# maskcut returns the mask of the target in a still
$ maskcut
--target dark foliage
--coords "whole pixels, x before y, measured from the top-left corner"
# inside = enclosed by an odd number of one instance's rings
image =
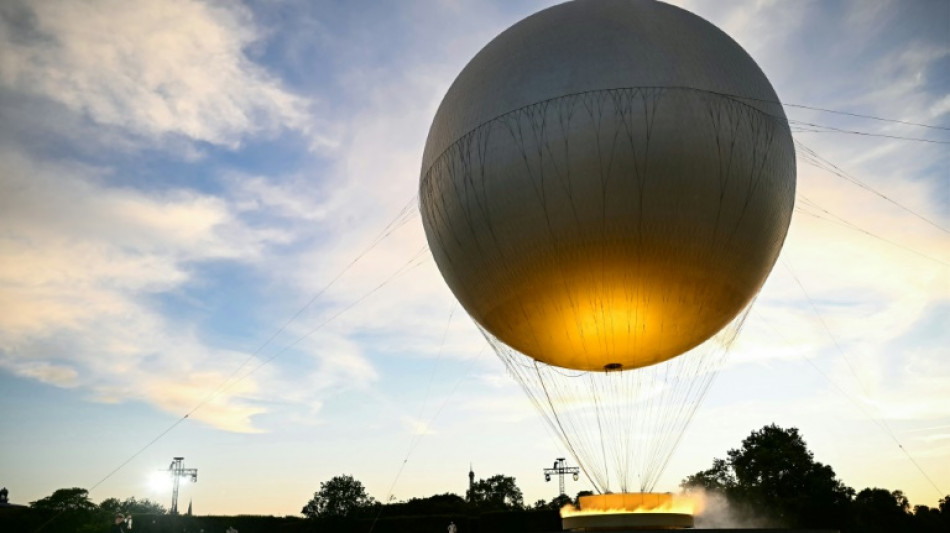
[[[124,500],[120,500],[117,498],[108,498],[102,501],[99,505],[100,510],[110,514],[118,513],[129,514],[166,514],[166,509],[161,505],[148,499],[138,500],[133,496]]]
[[[733,472],[731,466],[727,460],[715,458],[711,468],[689,476],[681,482],[682,487],[688,489],[701,489],[707,491],[720,492],[725,493],[735,489],[737,481]]]
[[[949,531],[950,515],[945,509],[932,509],[920,505],[911,513],[909,503],[901,491],[890,492],[883,489],[865,489],[856,495],[854,490],[840,481],[831,467],[816,461],[796,428],[784,429],[773,424],[756,431],[742,441],[742,447],[727,451],[727,459],[715,459],[711,468],[689,476],[680,484],[686,490],[698,489],[719,493],[726,497],[735,513],[741,517],[766,517],[778,525],[796,528],[833,528],[855,533]]]
[[[729,463],[735,476],[736,484],[732,492],[758,509],[770,509],[779,523],[792,527],[826,527],[830,524],[839,527],[844,525],[850,500],[855,492],[838,480],[832,468],[816,461],[796,428],[783,429],[773,424],[754,432],[742,442],[742,447],[728,451]]]
[[[900,490],[891,492],[880,488],[866,488],[858,493],[853,502],[852,514],[853,520],[853,529],[869,533],[880,532],[902,532],[918,531],[913,527],[914,515],[911,516],[909,503]]]
[[[300,512],[310,518],[341,518],[355,515],[375,505],[375,500],[367,494],[361,482],[348,475],[340,475],[332,478],[328,481],[321,483],[320,488]]]
[[[950,530],[950,494],[939,500],[938,507],[932,508],[925,505],[919,505],[914,507],[914,525],[919,533],[945,533]]]
[[[90,501],[88,495],[88,490],[80,488],[57,489],[52,495],[30,503],[30,507],[38,510],[45,511],[65,512],[66,511],[92,511],[98,508],[96,504]]]
[[[533,510],[549,510],[558,511],[566,505],[575,505],[575,500],[565,494],[561,494],[549,501],[542,499],[537,500],[530,508]]]
[[[561,521],[557,512],[550,510],[535,510],[533,511],[513,511],[484,513],[479,516],[477,532],[505,533],[542,532],[561,531]]]
[[[522,492],[517,486],[513,477],[505,476],[500,474],[485,479],[481,479],[474,483],[471,489],[467,490],[467,498],[479,511],[494,511],[519,510],[524,508]]]
[[[468,502],[457,494],[446,493],[431,496],[426,498],[413,498],[406,502],[394,503],[384,506],[382,514],[387,517],[397,516],[428,515],[466,515],[471,511]]]

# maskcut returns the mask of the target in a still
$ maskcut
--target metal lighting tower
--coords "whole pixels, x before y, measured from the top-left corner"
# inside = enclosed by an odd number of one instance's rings
[[[565,494],[565,482],[564,478],[565,474],[572,474],[574,482],[578,480],[580,469],[577,467],[571,467],[567,466],[565,458],[557,458],[554,463],[553,467],[544,469],[545,480],[549,482],[552,475],[559,475],[559,495]]]
[[[179,483],[181,478],[185,477],[189,477],[192,482],[197,482],[197,469],[193,468],[184,469],[183,461],[184,457],[174,457],[170,465],[168,470],[173,479],[173,493],[170,514],[174,515],[178,514],[177,505],[179,490]]]

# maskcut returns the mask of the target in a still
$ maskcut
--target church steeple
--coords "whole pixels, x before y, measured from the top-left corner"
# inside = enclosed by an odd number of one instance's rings
[[[469,480],[468,500],[471,502],[474,497],[474,481],[475,475],[471,463],[470,464],[470,470],[468,474]]]

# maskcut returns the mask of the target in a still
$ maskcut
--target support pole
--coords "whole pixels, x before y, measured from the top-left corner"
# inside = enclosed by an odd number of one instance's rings
[[[553,467],[544,469],[545,480],[550,482],[552,474],[559,476],[559,495],[565,495],[565,482],[564,478],[565,474],[571,474],[576,482],[578,480],[580,469],[577,467],[568,467],[565,458],[557,458],[554,463]]]
[[[193,482],[197,482],[197,469],[193,468],[184,469],[183,457],[174,457],[172,462],[169,466],[168,470],[173,479],[173,486],[172,501],[170,510],[170,514],[177,515],[178,511],[177,505],[179,490],[179,485],[181,478],[185,477],[189,478]]]

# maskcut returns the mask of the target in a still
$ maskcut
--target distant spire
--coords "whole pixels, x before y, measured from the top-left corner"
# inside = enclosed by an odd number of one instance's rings
[[[190,497],[189,502],[188,508],[187,511],[187,515],[190,516],[192,515],[192,501]]]
[[[474,480],[475,476],[472,465],[470,462],[470,470],[468,475],[469,479],[469,484],[468,497],[469,501],[473,501],[474,495]]]

